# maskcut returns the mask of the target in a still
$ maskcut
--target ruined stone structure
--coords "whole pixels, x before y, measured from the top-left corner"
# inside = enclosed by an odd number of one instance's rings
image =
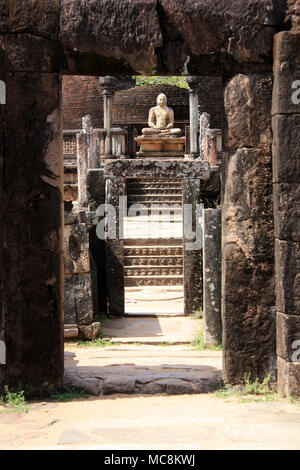
[[[0,378],[7,383],[56,384],[61,383],[63,372],[63,227],[62,204],[63,177],[61,92],[61,75],[128,76],[139,74],[187,74],[193,76],[220,76],[225,84],[225,153],[222,164],[222,286],[223,370],[225,381],[239,383],[247,372],[260,379],[270,372],[277,377],[280,393],[300,395],[300,366],[296,342],[300,339],[299,302],[299,63],[300,36],[299,24],[299,2],[294,0],[239,0],[215,3],[202,0],[130,0],[126,2],[83,0],[21,1],[17,10],[11,2],[2,2],[0,9],[0,78],[6,85],[6,103],[1,105],[0,156],[1,242],[1,310],[0,333],[6,344],[6,365],[0,365]],[[189,181],[189,192],[183,186],[184,200],[197,200],[198,183]],[[115,185],[121,175],[106,162],[108,185]],[[112,254],[118,256],[119,245],[112,246]],[[197,292],[190,292],[190,300],[196,298]]]

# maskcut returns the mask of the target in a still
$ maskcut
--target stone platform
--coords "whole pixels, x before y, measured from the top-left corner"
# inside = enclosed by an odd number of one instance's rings
[[[113,339],[116,342],[129,344],[130,343],[157,344],[165,343],[170,344],[185,344],[193,341],[197,332],[201,327],[201,321],[188,316],[175,318],[171,317],[158,316],[153,318],[145,316],[137,318],[125,317],[107,319],[104,323],[102,333],[103,335]]]
[[[170,137],[146,136],[140,136],[135,139],[140,148],[136,155],[139,157],[158,158],[166,158],[183,157],[184,153],[185,137],[176,137],[178,136]]]
[[[88,392],[94,395],[129,394],[158,394],[165,393],[171,395],[205,393],[211,392],[220,387],[221,377],[221,351],[196,351],[190,346],[173,346],[167,347],[140,345],[142,346],[127,345],[98,348],[92,347],[82,348],[67,344],[65,354],[65,384],[82,387]]]

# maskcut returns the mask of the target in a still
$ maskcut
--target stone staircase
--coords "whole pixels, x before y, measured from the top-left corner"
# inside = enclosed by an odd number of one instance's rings
[[[175,179],[148,179],[143,178],[139,179],[127,179],[127,188],[128,208],[133,204],[143,204],[147,209],[151,209],[151,206],[155,205],[155,210],[160,210],[164,213],[170,211],[164,206],[166,205],[173,206],[175,213],[182,214],[182,186],[181,182]]]
[[[182,227],[182,185],[178,180],[154,179],[129,179],[127,183],[128,208],[133,204],[143,204],[148,212],[148,217],[137,216],[128,218],[126,235],[129,237],[124,240],[124,265],[125,287],[142,286],[183,286],[183,250]],[[154,230],[149,226],[150,212],[159,230]],[[174,205],[174,217],[169,218],[169,205]],[[155,205],[155,212],[151,211]]]

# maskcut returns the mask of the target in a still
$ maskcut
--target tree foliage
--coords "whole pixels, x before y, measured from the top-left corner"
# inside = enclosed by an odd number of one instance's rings
[[[163,84],[176,86],[182,88],[189,88],[188,84],[186,81],[185,77],[177,76],[133,76],[136,80],[136,86],[141,86],[157,84]]]

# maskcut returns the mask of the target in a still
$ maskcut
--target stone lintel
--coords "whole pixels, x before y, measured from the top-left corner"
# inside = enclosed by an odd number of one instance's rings
[[[142,159],[124,159],[120,160],[107,160],[104,165],[104,177],[122,177],[127,178],[150,177],[180,178],[191,177],[203,180],[209,180],[210,176],[210,167],[208,162],[198,161],[174,161],[170,160],[164,161],[153,161]]]

